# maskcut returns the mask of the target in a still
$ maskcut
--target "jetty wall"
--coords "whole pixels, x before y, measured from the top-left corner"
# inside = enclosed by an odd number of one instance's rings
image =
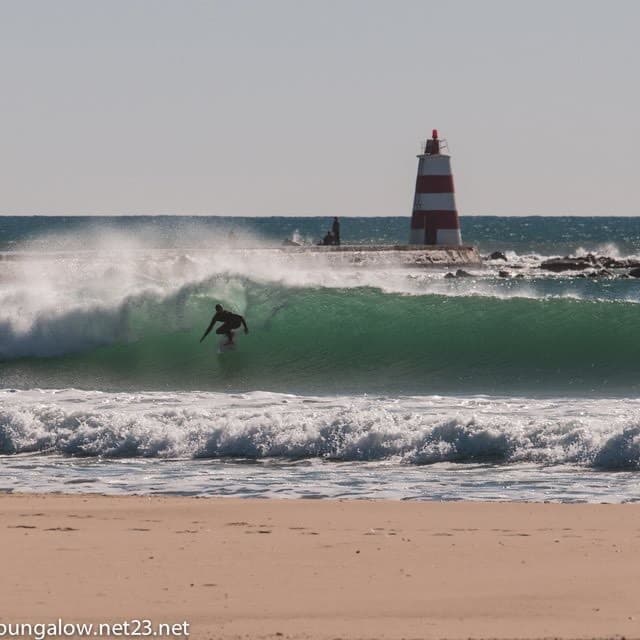
[[[347,264],[372,265],[378,265],[382,262],[392,264],[412,266],[439,267],[481,265],[481,258],[476,247],[465,245],[455,246],[433,245],[342,245],[338,246],[288,246],[279,249],[294,254],[317,253],[330,255],[333,262]]]

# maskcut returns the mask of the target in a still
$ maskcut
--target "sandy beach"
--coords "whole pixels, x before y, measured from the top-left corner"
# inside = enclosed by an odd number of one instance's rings
[[[110,497],[86,495],[3,495],[0,500],[2,546],[5,556],[0,582],[1,624],[27,622],[113,622],[141,619],[173,624],[187,621],[192,638],[286,637],[295,638],[496,638],[640,636],[640,508],[633,505],[570,505],[510,503],[432,503],[360,501],[246,500],[157,497]]]

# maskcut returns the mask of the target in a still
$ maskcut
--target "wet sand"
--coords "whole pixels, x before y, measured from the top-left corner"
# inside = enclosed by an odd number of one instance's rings
[[[509,503],[430,503],[371,501],[252,500],[41,495],[1,495],[0,506],[3,559],[0,577],[0,624],[27,622],[114,622],[148,618],[155,624],[188,622],[191,638],[503,638],[640,636],[640,505],[569,505]]]

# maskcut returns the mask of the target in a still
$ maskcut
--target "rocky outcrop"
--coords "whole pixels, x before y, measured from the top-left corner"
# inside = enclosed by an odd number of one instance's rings
[[[465,278],[472,277],[474,276],[470,273],[464,270],[460,269],[458,269],[455,273],[449,272],[443,276],[448,279],[455,278]]]
[[[615,277],[615,274],[610,271],[606,269],[600,269],[598,270],[591,271],[588,275],[589,278],[608,278]]]
[[[578,277],[621,277],[626,274],[617,273],[613,270],[632,269],[629,273],[632,277],[640,277],[640,276],[633,276],[632,272],[640,273],[640,261],[633,259],[619,259],[607,256],[597,256],[593,254],[588,254],[584,256],[572,257],[567,256],[560,258],[553,258],[543,261],[539,266],[540,269],[557,273],[568,271],[576,271],[581,272]]]
[[[540,264],[540,268],[545,270],[555,272],[572,271],[580,271],[594,266],[595,262],[590,260],[589,257],[572,258],[566,257],[564,258],[553,258],[545,261]]]

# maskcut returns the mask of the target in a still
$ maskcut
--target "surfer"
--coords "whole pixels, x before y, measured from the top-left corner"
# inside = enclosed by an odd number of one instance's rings
[[[216,304],[215,308],[216,312],[211,321],[208,327],[200,340],[201,343],[210,332],[216,322],[224,323],[216,330],[216,334],[221,335],[226,335],[228,340],[225,346],[233,343],[234,330],[239,328],[242,324],[246,335],[249,332],[245,320],[242,316],[223,309],[222,305]]]

